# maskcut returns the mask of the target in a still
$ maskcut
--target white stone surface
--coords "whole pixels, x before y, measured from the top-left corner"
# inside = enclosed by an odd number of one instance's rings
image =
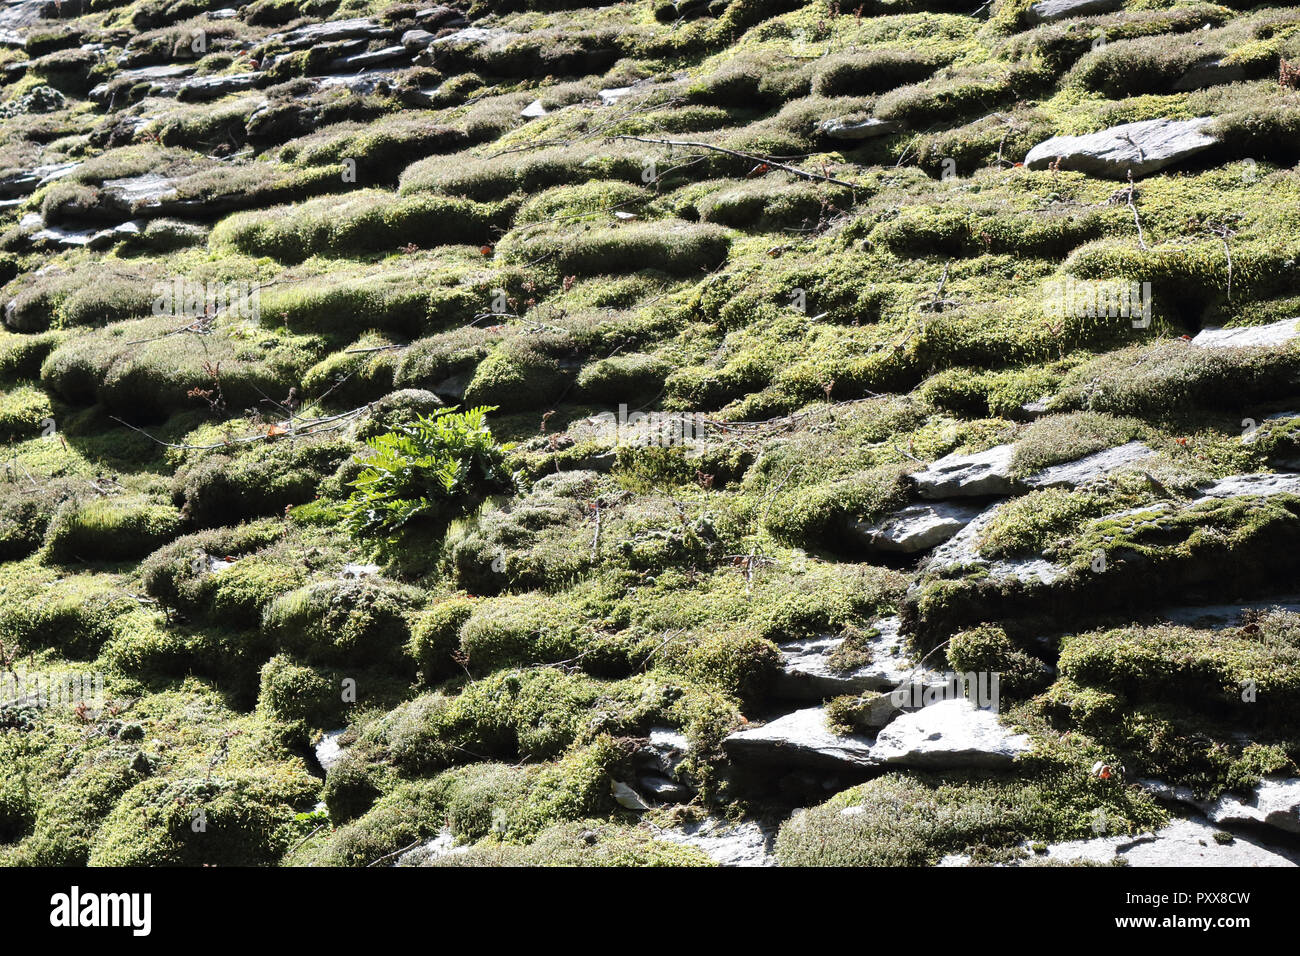
[[[1094,479],[1121,470],[1150,457],[1154,452],[1142,442],[1134,441],[1125,444],[1093,453],[1072,461],[1048,467],[1024,479],[1024,483],[1034,489],[1053,487],[1076,487]]]
[[[1133,177],[1144,176],[1195,155],[1216,144],[1217,140],[1204,131],[1213,117],[1201,117],[1187,120],[1156,119],[1124,124],[1086,135],[1054,137],[1033,147],[1025,157],[1024,165],[1031,169],[1044,169],[1059,160],[1059,168],[1123,180],[1131,170]]]
[[[938,702],[899,716],[880,732],[870,755],[882,763],[936,769],[976,767],[987,768],[1009,765],[1015,758],[1031,748],[1030,738],[1023,734],[1014,734],[1001,723],[994,712],[978,709],[967,699],[951,699]]]
[[[932,500],[956,497],[1008,495],[1018,490],[1018,484],[1011,475],[1012,445],[1004,444],[973,455],[949,455],[934,462],[924,470],[911,474],[921,497]]]
[[[1026,16],[1026,22],[1032,25],[1053,22],[1067,18],[1091,16],[1116,10],[1122,6],[1123,0],[1044,0],[1029,7]]]
[[[849,526],[851,535],[864,546],[877,551],[912,554],[928,550],[949,539],[982,511],[979,506],[942,502],[909,505],[874,523],[854,522]]]
[[[780,644],[784,666],[774,689],[775,695],[791,699],[818,700],[846,694],[855,694],[873,690],[891,690],[914,676],[914,665],[900,630],[900,621],[896,616],[876,620],[872,625],[880,634],[870,641],[871,659],[867,665],[848,671],[837,671],[830,667],[831,656],[843,641],[838,636],[828,635]]]
[[[805,767],[831,770],[865,768],[876,763],[871,756],[872,743],[868,738],[857,735],[836,735],[829,730],[825,708],[815,707],[792,712],[757,728],[738,731],[724,739],[724,747],[732,759],[781,764],[790,768]]]
[[[696,848],[724,867],[762,867],[775,865],[772,847],[776,830],[766,828],[756,822],[748,821],[733,824],[718,818],[710,817],[700,822],[669,828],[651,827],[656,839]]]
[[[1300,333],[1297,328],[1300,319],[1293,319],[1282,320],[1264,325],[1225,328],[1215,327],[1203,329],[1193,338],[1191,344],[1200,347],[1275,347],[1288,343]]]

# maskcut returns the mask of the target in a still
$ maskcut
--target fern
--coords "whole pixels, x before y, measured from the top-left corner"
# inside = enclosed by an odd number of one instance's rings
[[[359,460],[365,470],[348,486],[354,489],[346,505],[346,519],[353,534],[360,537],[391,537],[415,520],[446,520],[467,512],[484,494],[508,488],[510,481],[503,464],[503,455],[486,422],[486,415],[496,407],[477,407],[462,413],[450,408],[428,416],[419,416],[414,422],[368,440],[370,455]]]

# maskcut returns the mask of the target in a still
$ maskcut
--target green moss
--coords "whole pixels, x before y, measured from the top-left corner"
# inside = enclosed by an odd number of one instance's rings
[[[314,862],[338,865],[367,865],[420,839],[432,838],[447,823],[454,835],[471,840],[493,834],[497,839],[526,840],[559,821],[589,818],[611,807],[609,768],[622,757],[619,748],[605,735],[589,746],[577,750],[553,766],[513,766],[488,762],[449,770],[432,779],[402,784],[379,800],[367,813],[340,829],[331,838]]]
[[[812,82],[813,92],[821,96],[860,95],[867,93],[884,93],[898,85],[919,82],[952,59],[937,51],[927,50],[916,51],[885,48],[853,53],[834,54],[819,63]]]
[[[726,632],[668,641],[657,656],[659,665],[670,672],[682,674],[700,683],[716,686],[744,701],[761,701],[781,665],[780,651],[772,642],[751,634]]]
[[[288,848],[298,830],[293,814],[310,803],[316,786],[304,771],[276,776],[246,771],[203,777],[156,778],[143,781],[124,794],[107,818],[88,861],[89,865],[142,866],[268,864],[276,861]]]
[[[374,665],[402,666],[405,660],[404,649],[410,637],[408,614],[421,603],[423,596],[418,590],[366,577],[359,581],[328,581],[318,582],[280,596],[266,608],[263,626],[276,645],[310,662],[343,666]]]
[[[303,388],[307,394],[321,396],[320,401],[330,403],[333,407],[352,408],[381,399],[393,390],[396,367],[398,359],[394,343],[382,336],[368,335],[357,340],[349,349],[334,353],[308,370],[303,377]]]
[[[21,387],[4,393],[0,398],[0,438],[8,442],[15,442],[32,437],[41,431],[44,423],[52,422],[50,403],[47,394],[35,388]]]
[[[1047,550],[1061,537],[1068,534],[1087,519],[1096,518],[1119,509],[1119,500],[1108,495],[1051,488],[1034,491],[1006,503],[981,530],[977,546],[981,555],[993,559],[1014,555],[1037,555]]]
[[[1195,708],[1161,700],[1133,699],[1101,688],[1082,686],[1064,677],[1033,703],[1033,707],[1049,719],[1055,727],[1087,735],[1104,745],[1131,773],[1191,788],[1203,797],[1213,798],[1229,789],[1247,793],[1265,775],[1289,775],[1294,773],[1296,754],[1290,743],[1246,742],[1233,729],[1233,722],[1224,720],[1220,711],[1205,712],[1203,703]],[[1263,731],[1270,739],[1276,731]]]
[[[476,327],[455,330],[426,337],[411,343],[402,353],[397,368],[395,382],[400,387],[430,389],[441,386],[454,376],[463,377],[461,388],[466,387],[477,366],[490,352],[495,337],[485,330]]]
[[[265,288],[260,297],[261,312],[297,332],[326,335],[343,343],[371,330],[402,338],[420,336],[458,322],[465,311],[483,306],[492,298],[487,275],[463,281],[465,269],[476,267],[483,257],[478,247],[446,246],[427,252],[405,252],[364,269],[347,262],[322,263],[319,259],[303,265],[290,282]],[[414,245],[418,236],[408,237]]]
[[[315,360],[315,343],[309,339],[253,330],[235,321],[228,325],[218,317],[216,333],[198,343],[197,336],[174,334],[183,323],[173,316],[114,324],[66,341],[54,349],[41,368],[42,383],[48,391],[77,406],[100,402],[112,413],[133,419],[163,419],[186,409],[207,408],[214,402],[224,411],[259,407],[266,395],[278,396],[272,401],[281,401]]]
[[[366,185],[382,184],[402,169],[413,152],[427,155],[447,151],[466,143],[464,131],[436,122],[436,114],[411,111],[370,123],[343,123],[327,126],[306,137],[287,143],[279,153],[283,160],[305,166],[336,166],[347,160],[355,161],[358,184]]]
[[[1023,406],[1052,396],[1069,364],[1055,363],[1050,365],[1038,365],[1006,370],[988,371],[966,367],[948,369],[928,378],[919,388],[920,396],[942,409],[972,417],[989,415],[1013,419],[1024,415]]]
[[[1282,613],[1266,617],[1251,628],[1227,633],[1174,627],[1115,630],[1072,636],[1062,643],[1059,667],[1061,675],[1077,683],[1100,687],[1126,696],[1175,702],[1209,711],[1225,707],[1258,714],[1266,718],[1290,720],[1300,680],[1300,647],[1296,643],[1296,616]],[[1254,695],[1243,694],[1246,687],[1254,689]]]
[[[186,519],[200,526],[212,526],[260,516],[283,514],[287,507],[304,503],[315,497],[321,481],[358,449],[356,443],[329,437],[323,439],[281,440],[255,443],[237,452],[220,449],[199,455],[176,471],[173,481],[173,495]]]
[[[577,376],[576,383],[583,393],[594,401],[617,401],[626,402],[652,396],[662,390],[665,380],[671,369],[670,363],[665,359],[644,353],[633,353],[601,359],[584,366]]]
[[[865,667],[871,663],[874,657],[872,642],[881,635],[875,626],[865,629],[852,625],[846,625],[839,633],[839,643],[827,659],[827,665],[831,670],[843,673]]]
[[[612,638],[602,638],[590,624],[574,615],[564,604],[552,598],[530,594],[500,597],[480,604],[462,627],[460,633],[460,651],[472,672],[484,673],[500,667],[523,663],[550,662],[573,658],[585,652],[590,666],[627,667],[628,643]]]
[[[47,528],[64,501],[74,497],[77,491],[68,481],[54,481],[43,484],[17,481],[16,478],[0,483],[0,560],[12,560],[26,557],[38,549],[44,541]]]
[[[91,657],[110,636],[116,619],[134,609],[135,603],[115,576],[87,574],[52,580],[43,576],[13,580],[0,587],[0,632],[22,649],[56,648],[70,657]]]
[[[22,275],[7,287],[13,297],[7,307],[6,325],[19,333],[41,333],[50,328],[92,326],[148,315],[156,297],[151,283],[164,277],[147,267],[139,273],[117,272],[99,276],[98,281],[90,282],[80,270],[59,270],[40,276]],[[53,342],[55,338],[33,338],[33,347],[40,348],[38,343]]]
[[[766,519],[768,527],[777,534],[798,543],[814,546],[832,542],[840,524],[854,520],[872,520],[906,503],[905,469],[900,466],[883,466],[848,477],[776,494]]]
[[[1120,415],[1150,413],[1173,408],[1202,407],[1219,403],[1228,394],[1233,404],[1267,401],[1288,394],[1300,354],[1289,348],[1265,349],[1194,348],[1176,341],[1122,349],[1100,356],[1068,373],[1052,406],[1064,409],[1083,408]]]
[[[852,192],[846,187],[830,187],[778,173],[741,184],[727,184],[694,203],[695,210],[701,221],[739,228],[751,228],[772,231],[779,229],[814,229],[852,205]]]
[[[432,861],[433,866],[472,867],[478,866],[645,867],[677,866],[710,867],[718,864],[699,850],[655,838],[644,829],[615,825],[598,820],[556,824],[543,830],[533,842],[523,846],[489,838],[464,850]]]
[[[173,506],[144,498],[114,497],[64,505],[52,519],[46,537],[47,553],[52,560],[63,562],[112,561],[142,558],[177,536],[181,528],[181,515]]]
[[[951,638],[947,650],[948,662],[957,673],[999,673],[1001,692],[1014,699],[1024,697],[1047,685],[1050,673],[1043,663],[1013,644],[1003,629],[995,625],[987,625],[958,633]]]
[[[1068,759],[1044,759],[1028,777],[1007,780],[970,774],[941,778],[928,774],[890,774],[841,793],[823,805],[796,814],[780,830],[776,844],[777,859],[785,866],[932,866],[949,853],[968,853],[983,862],[1014,857],[1021,842],[1088,838],[1094,835],[1093,823],[1099,810],[1105,813],[1110,832],[1142,832],[1162,824],[1166,817],[1150,797],[1136,790],[1106,784],[1093,778],[1078,756]]]
[[[268,521],[184,536],[155,552],[140,566],[144,590],[166,607],[194,614],[204,614],[239,627],[259,624],[263,607],[278,595],[298,587],[311,565],[304,554],[294,554],[291,544],[275,545],[284,534],[284,525]]]
[[[29,833],[35,823],[38,807],[34,794],[22,786],[21,781],[7,780],[0,784],[0,843],[14,843]]]
[[[261,670],[258,706],[275,719],[287,723],[299,722],[307,727],[318,728],[331,727],[338,724],[346,709],[341,675],[337,671],[300,664],[287,655],[279,654],[269,659]]]
[[[46,866],[86,866],[93,843],[103,819],[123,793],[139,781],[139,775],[131,769],[130,760],[123,755],[114,755],[114,759],[105,759],[77,768],[43,799],[31,833],[17,848],[12,860],[15,865]]]
[[[61,335],[56,332],[33,334],[15,334],[7,331],[0,334],[0,378],[7,380],[33,379],[38,377],[41,365],[50,352],[59,342]]]
[[[728,233],[714,226],[668,221],[649,223],[636,222],[619,226],[588,226],[580,230],[538,226],[508,234],[498,248],[504,261],[516,263],[543,261],[562,276],[587,276],[653,269],[673,275],[700,276],[716,268],[726,257],[730,241]]]
[[[436,604],[418,616],[413,624],[409,651],[419,666],[425,682],[430,684],[454,671],[460,646],[460,630],[473,614],[474,602],[463,598],[453,598]]]
[[[449,534],[448,545],[457,585],[477,594],[493,594],[505,589],[557,589],[579,577],[591,564],[592,541],[586,535],[574,534],[570,524],[583,521],[594,504],[597,488],[594,473],[574,472],[542,478],[526,497],[507,510],[488,510],[471,525]]]
[[[557,359],[531,343],[517,340],[500,347],[487,355],[479,364],[465,391],[465,401],[471,405],[490,405],[509,411],[544,406],[558,398],[568,379],[566,371]]]
[[[1039,90],[1047,77],[1039,66],[1026,62],[1009,64],[994,62],[968,67],[952,67],[941,71],[929,80],[916,84],[897,88],[881,97],[874,111],[879,118],[902,120],[919,126],[957,118],[1001,101],[1013,100]]]
[[[1117,833],[1150,829],[1164,817],[1128,780],[1149,775],[1214,795],[1297,773],[1293,620],[1268,613],[1219,631],[1141,625],[1155,607],[1284,593],[1295,573],[1296,497],[1205,498],[1206,481],[1295,466],[1295,348],[1204,349],[1185,342],[1202,329],[1274,323],[1297,316],[1300,124],[1278,64],[1300,60],[1296,11],[1157,3],[1025,29],[1030,0],[997,0],[984,16],[947,0],[888,0],[857,10],[783,0],[578,7],[565,0],[474,0],[466,16],[504,36],[440,44],[366,94],[318,82],[352,43],[291,50],[272,34],[331,18],[373,16],[398,35],[433,22],[413,6],[260,0],[232,20],[210,20],[198,0],[98,1],[59,31],[35,26],[0,97],[0,176],[17,199],[0,232],[0,441],[0,645],[29,669],[94,668],[108,681],[104,711],[0,708],[0,860],[17,864],[386,864],[449,829],[459,851],[437,865],[651,865],[705,863],[696,851],[665,843],[610,795],[613,782],[639,783],[651,727],[677,728],[692,745],[676,772],[706,814],[790,814],[767,790],[747,791],[721,740],[771,709],[781,643],[839,636],[833,670],[869,664],[876,621],[898,613],[916,653],[946,646],[950,668],[1000,673],[1006,721],[1030,732],[1039,749],[998,774],[891,774],[787,820],[778,848],[784,863],[929,863],[959,852],[979,863],[1020,861],[1025,848],[1090,836],[1101,811]],[[1012,444],[1018,477],[1135,439],[1154,450],[1137,468],[1007,499],[980,529],[977,565],[859,563],[859,529],[914,500],[910,471],[944,456]],[[389,516],[430,519],[359,543],[347,533],[382,526],[378,500],[350,499],[364,446],[464,402],[493,404],[500,481],[432,506],[427,474]],[[1219,146],[1136,185],[1018,163],[1038,142],[1146,119],[1210,117]],[[177,61],[204,78],[261,69],[257,88],[214,100],[160,97],[122,71]],[[257,284],[255,314],[159,315],[155,283]],[[708,418],[699,442],[663,447],[603,427],[620,407]],[[1109,292],[1149,282],[1153,322],[1058,307],[1064,283]],[[65,229],[147,223],[100,248],[30,242],[29,212]],[[883,701],[871,693],[828,704],[835,725],[874,734]],[[323,788],[306,771],[318,733],[349,724]],[[156,174],[175,184],[162,205],[122,197],[108,181]],[[322,432],[257,440],[288,403]],[[893,120],[889,136],[839,140],[825,122]],[[1231,72],[1184,91],[1184,75],[1212,60]],[[24,198],[30,169],[76,163]],[[108,106],[87,112],[78,96],[103,81]],[[397,448],[381,464],[400,476],[416,456]],[[1097,759],[1128,771],[1104,782],[1088,772]],[[332,827],[307,811],[324,793]],[[200,26],[211,46],[201,55],[187,45]]]
[[[966,210],[950,201],[941,207],[918,206],[901,210],[898,216],[880,224],[871,232],[871,241],[879,243],[897,255],[908,256],[928,255],[973,256],[989,253],[1056,258],[1102,235],[1118,223],[1118,213],[1112,210],[1093,210],[1052,209],[1010,214],[996,207],[971,204]]]
[[[1028,475],[1053,465],[1075,460],[1090,454],[1125,443],[1141,435],[1143,431],[1140,423],[1091,412],[1081,412],[1072,414],[1044,417],[1029,425],[1017,438],[1012,458],[1012,469],[1017,474]]]
[[[211,628],[173,623],[157,611],[142,608],[117,618],[113,623],[110,637],[102,647],[99,660],[113,672],[160,684],[172,679],[195,673],[231,680],[231,687],[243,686],[257,664],[256,654],[260,649],[244,635]]]
[[[444,786],[436,779],[409,782],[383,797],[359,819],[353,819],[357,814],[338,816],[335,803],[330,803],[331,817],[338,822],[353,821],[339,827],[330,837],[329,841],[306,861],[311,865],[368,866],[422,839],[432,839],[442,828],[444,813],[440,798]]]
[[[432,237],[436,244],[484,242],[490,238],[490,229],[500,219],[497,208],[469,200],[426,196],[399,197],[374,190],[359,190],[342,199],[330,198],[239,214],[222,221],[214,228],[210,241],[211,248],[272,257],[284,262],[296,263],[315,255],[335,256],[362,253],[391,253],[418,237]]]
[[[595,221],[617,210],[634,215],[649,199],[646,191],[634,183],[617,180],[597,180],[576,185],[558,186],[532,194],[520,207],[515,219],[517,225],[542,223],[554,220],[576,221],[590,219]]]

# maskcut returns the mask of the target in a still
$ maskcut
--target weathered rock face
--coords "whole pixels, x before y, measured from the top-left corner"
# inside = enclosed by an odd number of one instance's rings
[[[843,736],[832,733],[828,727],[825,708],[813,707],[788,714],[760,727],[736,732],[724,739],[723,745],[731,759],[741,762],[775,765],[785,768],[801,767],[827,771],[864,770],[878,762],[871,757],[872,741],[856,734]]]
[[[100,190],[107,202],[123,211],[128,212],[135,210],[137,206],[159,205],[163,200],[173,198],[176,194],[176,181],[170,178],[156,173],[150,173],[139,176],[105,181]]]
[[[1249,347],[1277,347],[1291,342],[1300,332],[1297,327],[1300,323],[1300,319],[1288,319],[1264,325],[1227,328],[1207,328],[1199,332],[1192,340],[1193,346],[1238,348]]]
[[[383,38],[391,35],[391,31],[385,27],[377,20],[367,17],[360,17],[306,25],[281,34],[274,34],[266,38],[268,42],[277,41],[291,49],[303,49],[335,42],[359,38]]]
[[[1294,613],[1300,613],[1300,594],[1286,594],[1255,601],[1245,601],[1228,604],[1179,606],[1162,608],[1158,612],[1158,618],[1175,624],[1215,629],[1237,626],[1243,623],[1243,614],[1248,611],[1259,611],[1276,608]]]
[[[410,55],[405,45],[398,44],[371,51],[367,51],[338,58],[330,64],[330,69],[343,71],[367,69],[374,66],[406,58]]]
[[[1153,454],[1150,448],[1139,442],[1130,443],[1097,452],[1069,462],[1051,466],[1029,476],[1018,478],[1012,473],[1013,445],[1000,445],[975,455],[950,455],[935,462],[926,469],[911,475],[921,497],[933,500],[958,497],[1014,495],[1030,489],[1052,487],[1074,487],[1096,478],[1135,464]],[[973,519],[973,515],[963,521],[963,526]]]
[[[1252,495],[1270,495],[1287,493],[1291,494],[1300,493],[1300,474],[1278,473],[1259,473],[1233,476],[1219,480],[1200,490],[1205,497],[1222,498]]]
[[[48,0],[9,0],[0,9],[0,46],[22,47],[25,42],[25,36],[32,25],[46,16],[49,11],[44,9],[48,4]]]
[[[936,769],[963,768],[991,768],[1008,766],[1016,757],[1031,749],[1028,735],[1010,733],[993,712],[978,709],[966,699],[941,701],[899,716],[880,732],[869,756],[884,764]]]
[[[91,89],[88,98],[101,105],[107,105],[111,100],[110,88],[122,84],[148,84],[148,95],[156,96],[175,95],[183,80],[193,74],[195,68],[187,64],[173,64],[122,70],[112,76],[112,83],[102,83]]]
[[[435,39],[435,35],[426,30],[419,29],[405,31],[400,38],[401,45],[410,52],[415,53],[424,49]]]
[[[222,76],[200,77],[184,80],[177,88],[177,97],[183,101],[201,101],[218,99],[229,94],[246,91],[254,88],[261,77],[261,73],[243,73]]]
[[[669,828],[652,827],[655,838],[697,848],[723,867],[755,867],[776,865],[771,846],[777,831],[754,821],[732,823],[710,816],[702,821]]]
[[[936,547],[925,564],[926,572],[937,572],[960,566],[986,569],[989,575],[996,579],[1016,578],[1022,581],[1049,584],[1064,573],[1064,568],[1048,560],[1036,557],[987,559],[979,552],[978,545],[981,534],[1005,502],[997,502],[987,508],[948,541]]]
[[[1273,828],[1289,834],[1300,834],[1300,778],[1264,778],[1250,795],[1225,794],[1214,800],[1199,799],[1190,788],[1170,786],[1159,781],[1143,780],[1141,784],[1161,800],[1183,804],[1199,810],[1211,822],[1228,828]]]
[[[597,91],[603,106],[610,106],[614,105],[633,91],[633,87],[627,87],[609,88]]]
[[[656,802],[685,802],[695,793],[694,788],[679,773],[679,766],[689,751],[691,745],[684,735],[668,728],[657,727],[650,730],[648,742],[635,754],[638,768],[638,788]]]
[[[465,25],[466,21],[462,11],[450,6],[441,4],[419,10],[415,14],[415,20],[428,30],[443,30],[456,28]]]
[[[438,38],[428,45],[428,51],[437,57],[447,51],[463,48],[483,47],[489,49],[497,49],[502,48],[519,34],[507,30],[498,28],[468,27]]]
[[[57,226],[49,226],[32,233],[28,238],[32,243],[54,245],[70,248],[88,247],[93,248],[104,248],[113,242],[113,231],[106,229],[68,229]]]
[[[1223,842],[1215,838],[1220,830],[1203,819],[1179,819],[1157,832],[1137,835],[1113,835],[1046,845],[1046,850],[1021,865],[1049,861],[1057,863],[1086,862],[1102,864],[1120,863],[1138,867],[1291,867],[1300,863],[1300,855],[1291,849],[1268,845],[1238,834],[1231,841]],[[944,859],[942,866],[967,865],[970,858],[955,855]]]
[[[842,642],[842,638],[830,635],[782,644],[783,668],[777,679],[774,694],[788,699],[817,700],[847,694],[856,694],[871,690],[893,689],[912,676],[913,666],[900,631],[900,623],[897,617],[879,619],[872,625],[880,634],[870,642],[871,663],[848,671],[837,670],[832,667],[832,656]]]
[[[399,866],[429,866],[446,857],[461,855],[468,852],[469,846],[456,846],[455,837],[450,828],[444,828],[435,838],[400,855],[392,865]]]
[[[344,88],[357,95],[366,95],[381,89],[390,88],[391,82],[398,71],[391,68],[381,68],[352,74],[326,75],[315,79],[320,89]]]
[[[995,496],[1014,494],[1019,487],[1011,472],[1013,446],[1000,445],[980,453],[969,455],[949,455],[936,461],[926,469],[911,476],[921,497],[933,500],[957,497]]]
[[[1217,140],[1206,131],[1212,118],[1203,117],[1189,120],[1154,119],[1125,124],[1087,135],[1054,137],[1036,146],[1026,155],[1025,164],[1029,169],[1044,169],[1059,159],[1060,168],[1109,178],[1124,179],[1130,171],[1134,177],[1145,176],[1192,157],[1216,144]]]
[[[69,174],[81,165],[79,161],[38,166],[28,171],[9,175],[0,180],[0,196],[9,197],[29,195],[37,189]]]
[[[1218,57],[1210,57],[1191,67],[1173,86],[1174,91],[1188,91],[1221,84],[1236,82],[1247,78],[1246,70],[1241,64],[1226,62]]]
[[[858,141],[892,134],[900,131],[902,127],[899,122],[871,118],[855,121],[834,118],[823,121],[818,130],[825,136],[831,139],[846,141]]]
[[[339,578],[345,580],[359,580],[380,575],[380,569],[378,565],[370,563],[357,563],[351,562],[344,565],[339,574]]]
[[[1270,827],[1292,834],[1300,834],[1300,778],[1284,779],[1264,779],[1248,798],[1229,795],[1222,796],[1207,811],[1208,818],[1215,823],[1227,826],[1256,825]]]
[[[913,554],[928,550],[948,539],[959,531],[983,509],[976,506],[940,502],[933,504],[919,504],[906,507],[877,522],[868,524],[860,521],[851,523],[849,530],[851,536],[863,546],[871,550],[894,553]]]
[[[637,787],[656,803],[680,803],[688,801],[694,793],[691,789],[665,777],[654,774],[643,774],[637,777]]]
[[[1014,477],[1011,468],[1013,445],[1002,445],[976,456],[948,456],[913,476],[923,497],[955,496],[970,488],[1003,488],[1009,494],[1050,487],[1075,488],[1096,479],[1139,464],[1154,453],[1143,443],[1134,441],[1050,467],[1021,478]],[[1060,576],[1064,569],[1050,561],[1038,557],[986,559],[978,550],[978,540],[1006,501],[995,501],[966,521],[961,528],[934,548],[925,567],[930,572],[964,565],[986,568],[993,578],[1011,578],[1048,584]]]
[[[1068,18],[1092,16],[1117,10],[1122,6],[1122,0],[1044,0],[1033,4],[1025,14],[1025,21],[1029,24],[1049,23]]]
[[[1154,452],[1141,442],[1133,441],[1126,444],[1097,452],[1073,461],[1051,466],[1025,478],[1022,482],[1031,489],[1054,487],[1076,487],[1096,478],[1121,470],[1150,457]]]
[[[926,674],[900,684],[896,688],[863,695],[855,709],[854,724],[858,727],[864,725],[877,731],[887,726],[903,713],[913,709],[913,703],[924,700],[926,692],[946,684],[941,676]]]

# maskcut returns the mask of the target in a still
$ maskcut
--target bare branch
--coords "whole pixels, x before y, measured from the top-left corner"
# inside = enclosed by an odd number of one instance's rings
[[[799,177],[815,181],[823,181],[847,187],[853,190],[864,188],[859,184],[855,184],[823,174],[810,172],[781,163],[776,160],[723,147],[712,144],[694,141],[669,140],[623,134],[612,137],[613,139],[626,140],[678,148],[689,148],[713,151],[785,171]]]

